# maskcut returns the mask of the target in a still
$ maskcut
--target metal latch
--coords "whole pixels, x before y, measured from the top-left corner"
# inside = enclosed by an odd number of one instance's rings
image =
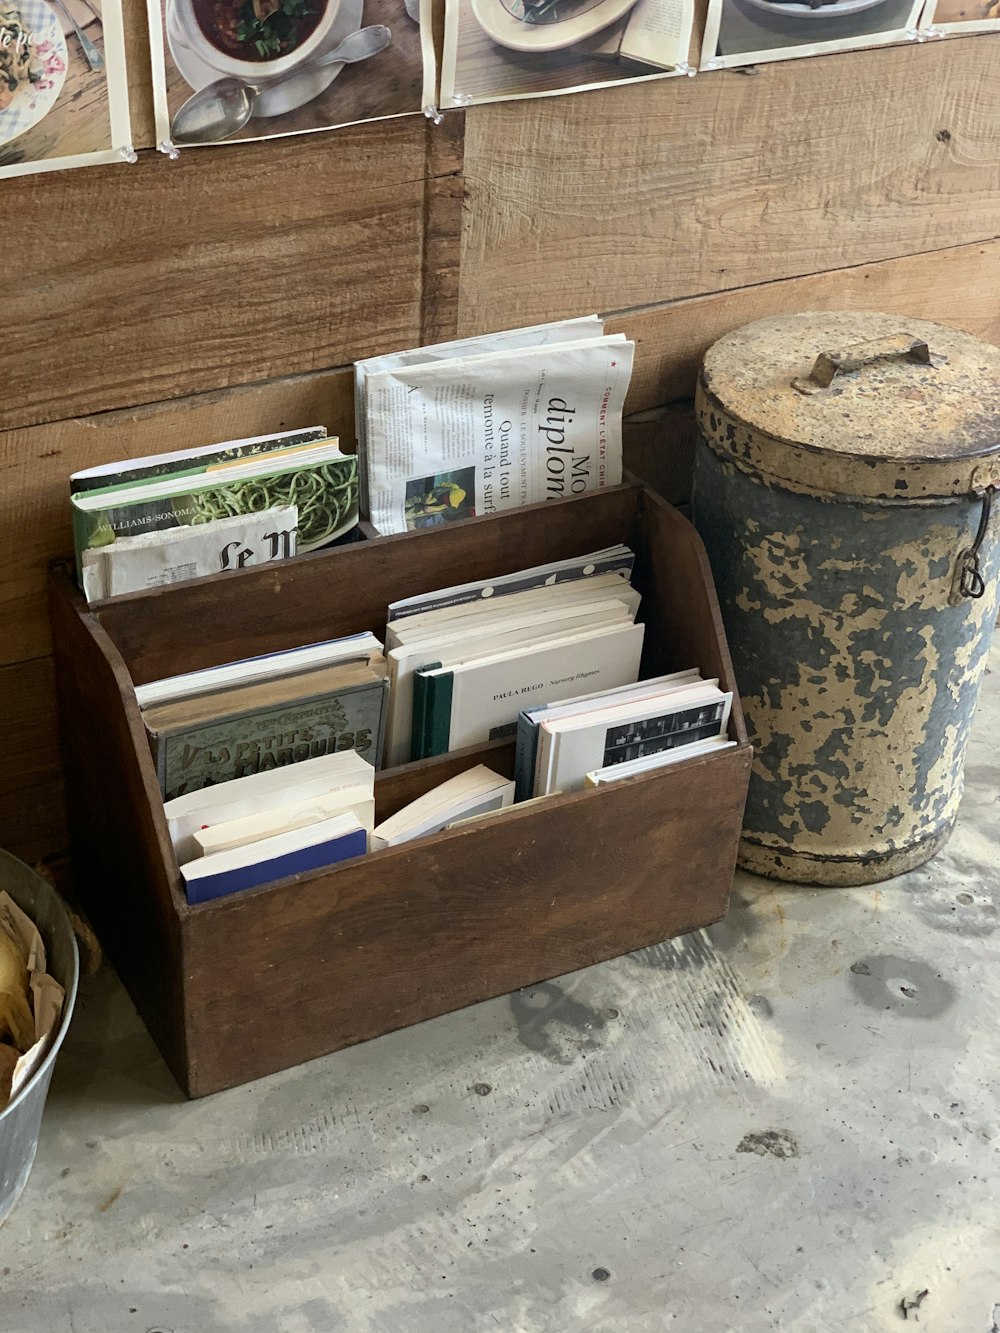
[[[957,561],[949,601],[950,605],[959,605],[964,598],[979,599],[984,595],[986,587],[981,568],[979,557],[980,550],[988,530],[991,514],[993,496],[997,488],[991,485],[976,494],[983,501],[978,527],[972,546],[960,552]]]

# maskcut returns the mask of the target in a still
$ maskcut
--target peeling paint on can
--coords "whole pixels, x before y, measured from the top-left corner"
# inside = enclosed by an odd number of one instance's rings
[[[946,442],[919,435],[912,417],[914,458],[871,437],[885,416],[887,438],[894,428],[895,393],[923,368],[914,364],[894,378],[879,407],[867,402],[864,439],[852,438],[852,417],[841,416],[844,397],[809,393],[807,422],[797,401],[767,435],[758,397],[744,419],[739,387],[752,377],[757,346],[771,410],[797,394],[792,382],[805,369],[789,349],[807,344],[806,362],[827,340],[835,346],[847,331],[856,342],[885,333],[886,316],[813,315],[762,321],[721,340],[707,355],[697,402],[701,437],[696,457],[694,517],[710,556],[755,757],[741,845],[741,865],[764,875],[816,884],[860,884],[890,877],[923,863],[948,839],[961,796],[963,759],[1000,594],[1000,515],[994,515],[978,553],[987,595],[952,602],[957,556],[973,543],[982,511],[982,498],[970,493],[971,470],[1000,464],[1000,351],[931,325],[929,345],[949,352],[954,383],[968,343],[977,349],[975,430],[962,432],[956,394],[928,428],[933,433],[947,421],[956,431],[950,459]],[[822,457],[813,472],[790,458],[787,431],[790,417]],[[866,367],[842,377],[858,381],[843,392],[863,396],[872,381]],[[991,456],[984,422],[991,409],[995,426]],[[731,397],[723,402],[715,391],[724,380]],[[942,494],[949,468],[956,486]],[[932,453],[935,481],[924,466]]]

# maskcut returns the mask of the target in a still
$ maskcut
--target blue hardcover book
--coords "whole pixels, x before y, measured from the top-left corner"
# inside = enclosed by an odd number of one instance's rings
[[[365,853],[367,849],[367,832],[351,814],[335,816],[306,827],[283,833],[222,852],[214,853],[189,862],[181,867],[189,903],[200,903],[306,872],[318,870]]]

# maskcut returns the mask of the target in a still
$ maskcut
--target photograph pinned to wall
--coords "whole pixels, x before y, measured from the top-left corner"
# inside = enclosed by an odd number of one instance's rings
[[[0,178],[89,165],[135,160],[131,144],[123,29],[120,0],[0,0]]]
[[[431,0],[148,0],[157,138],[160,149],[173,155],[176,149],[228,142],[271,139],[420,112],[434,104],[437,72],[432,29]]]
[[[703,25],[704,0],[443,0],[445,11],[440,97],[441,109],[472,104],[553,95],[637,80],[693,74]]]
[[[738,67],[839,51],[845,51],[916,40],[925,0],[710,0],[700,70]]]
[[[934,36],[949,36],[984,31],[1000,31],[1000,0],[928,0],[922,19],[923,26],[932,31]]]

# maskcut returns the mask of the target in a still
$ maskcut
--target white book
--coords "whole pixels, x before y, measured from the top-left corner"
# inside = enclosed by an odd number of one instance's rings
[[[214,692],[232,686],[272,679],[288,674],[354,660],[362,660],[382,651],[382,644],[370,631],[280,651],[166,678],[135,687],[140,708]]]
[[[385,767],[408,763],[411,757],[413,702],[413,681],[416,671],[429,665],[444,666],[477,660],[520,646],[535,648],[588,626],[607,625],[632,621],[633,615],[623,602],[613,599],[582,602],[569,606],[491,619],[488,625],[469,626],[450,634],[422,638],[413,644],[405,643],[389,653],[387,658],[390,682]]]
[[[372,851],[437,832],[454,822],[476,815],[485,814],[507,807],[513,802],[514,784],[483,765],[479,765],[440,785],[408,805],[375,828],[370,840]]]
[[[634,563],[634,553],[624,544],[617,545],[572,558],[556,561],[488,579],[482,579],[398,600],[389,604],[387,619],[392,622],[451,607],[472,604],[482,600],[510,595],[613,572],[626,579],[630,577]]]
[[[604,785],[639,775],[695,757],[734,747],[737,742],[720,736],[645,755],[635,759],[595,770],[586,775],[586,786],[593,787]]]
[[[257,814],[211,824],[192,835],[200,856],[224,851],[325,820],[341,814],[350,814],[370,833],[374,827],[375,800],[366,786],[355,786],[334,791],[309,799],[298,801]]]
[[[298,508],[292,504],[200,524],[145,532],[129,537],[118,537],[112,544],[84,549],[81,558],[83,590],[88,603],[244,567],[291,557],[297,553]],[[270,540],[273,533],[282,533],[282,541]]]
[[[387,649],[465,626],[486,625],[504,616],[552,607],[557,608],[610,597],[623,602],[634,619],[641,601],[641,595],[619,574],[595,575],[592,579],[530,590],[495,599],[450,607],[395,621],[387,626],[386,643]]]
[[[588,772],[653,752],[724,733],[728,722],[733,693],[720,691],[715,680],[670,687],[663,695],[541,723],[536,771],[536,795],[556,789],[566,792],[581,789]]]
[[[362,786],[370,796],[374,791],[375,768],[354,751],[342,751],[302,761],[293,765],[266,770],[214,786],[200,789],[169,800],[164,806],[169,836],[179,863],[194,859],[199,855],[192,836],[201,828],[241,817],[258,815],[299,801],[321,796],[349,787]]]
[[[424,729],[415,739],[415,749],[424,757],[514,734],[520,710],[554,696],[560,696],[586,686],[611,687],[637,680],[645,626],[629,623],[623,626],[600,627],[552,641],[535,651],[517,650],[469,663],[418,672],[421,694],[426,701]]]

